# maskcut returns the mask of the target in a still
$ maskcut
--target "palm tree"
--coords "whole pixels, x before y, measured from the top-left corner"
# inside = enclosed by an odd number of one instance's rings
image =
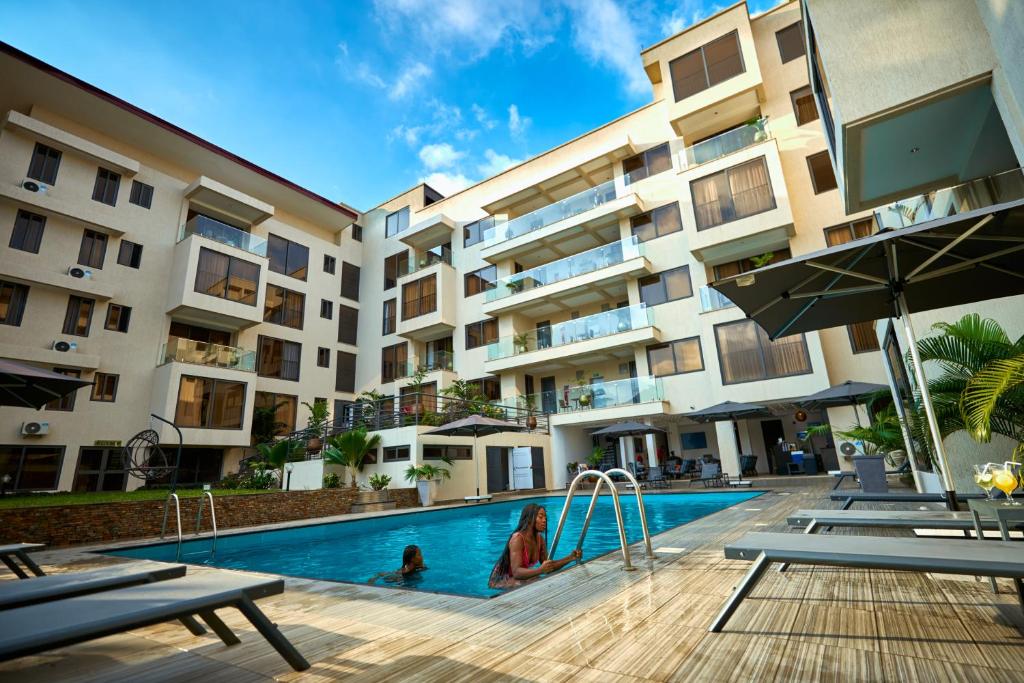
[[[1019,442],[1012,455],[1015,460],[1024,454],[1024,352],[1011,358],[994,360],[969,380],[963,393],[960,405],[964,420],[972,436],[979,442],[990,442],[992,432],[1001,433]]]
[[[356,487],[356,472],[363,470],[365,458],[369,453],[376,451],[382,441],[379,433],[369,436],[365,429],[360,428],[348,431],[328,439],[329,446],[323,452],[323,459],[330,463],[343,466],[349,468],[351,472],[351,486]]]
[[[284,483],[284,470],[285,464],[302,454],[304,447],[302,443],[288,439],[283,439],[279,441],[271,443],[261,443],[256,446],[259,453],[265,462],[280,472],[280,482],[283,487]]]

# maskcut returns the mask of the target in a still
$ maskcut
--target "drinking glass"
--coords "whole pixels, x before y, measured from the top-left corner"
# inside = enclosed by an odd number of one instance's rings
[[[995,485],[993,479],[993,475],[991,470],[989,464],[982,465],[974,464],[974,480],[977,485],[984,490],[988,499],[992,500],[992,490]]]
[[[1013,500],[1012,493],[1017,487],[1017,477],[1013,470],[1004,464],[993,470],[993,480],[995,487],[1002,491],[1008,498],[1007,506],[1018,506],[1021,504]]]

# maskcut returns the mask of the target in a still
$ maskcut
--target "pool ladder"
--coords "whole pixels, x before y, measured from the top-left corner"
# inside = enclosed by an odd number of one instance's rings
[[[620,467],[603,472],[596,470],[587,470],[578,474],[571,483],[552,543],[549,556],[554,557],[574,495],[580,483],[588,478],[597,478],[597,482],[588,508],[576,550],[581,550],[603,485],[607,483],[612,496],[623,560],[623,570],[634,571],[628,548],[618,491],[609,475],[616,474],[624,475],[634,488],[640,517],[647,559],[654,559],[643,499],[640,485],[632,474]]]
[[[180,502],[179,495],[171,492],[165,502],[163,520],[160,538],[164,538],[166,534],[171,500],[174,502],[176,526],[176,535],[177,543],[175,561],[180,561],[182,541],[182,532]],[[211,491],[205,491],[199,502],[196,516],[195,535],[198,536],[201,532],[201,523],[203,510],[207,499],[209,500],[210,514],[212,533],[211,559],[215,553],[218,534],[214,501]]]

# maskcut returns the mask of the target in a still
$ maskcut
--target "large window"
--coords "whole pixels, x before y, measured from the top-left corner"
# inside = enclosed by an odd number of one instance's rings
[[[824,229],[824,235],[827,246],[831,247],[843,244],[872,235],[875,231],[875,225],[873,217],[869,217],[830,227]]]
[[[791,93],[791,101],[796,120],[798,126],[817,120],[819,117],[817,109],[815,105],[813,94],[809,85],[792,92]]]
[[[118,264],[137,269],[140,268],[143,245],[134,243],[128,240],[122,239],[119,246],[119,251],[117,261]]]
[[[356,345],[358,341],[358,309],[353,308],[339,303],[338,308],[338,342]]]
[[[398,278],[408,272],[409,258],[408,249],[385,258],[384,265],[384,289],[387,290],[396,286]]]
[[[646,347],[650,374],[661,377],[704,370],[700,337],[694,337]]]
[[[402,318],[405,320],[430,313],[435,312],[437,308],[436,275],[432,275],[404,284],[402,288]]]
[[[180,381],[175,418],[175,422],[179,427],[217,429],[242,429],[246,383],[183,375]]]
[[[396,332],[397,308],[397,299],[390,299],[383,302],[383,315],[382,334],[386,335]]]
[[[40,446],[0,445],[0,476],[10,476],[9,490],[52,490],[57,488],[61,463],[63,459],[64,446]]]
[[[494,226],[494,217],[488,217],[477,221],[466,224],[463,228],[464,244],[464,248],[472,246],[483,241],[487,231]]]
[[[79,264],[91,268],[102,269],[105,258],[105,252],[108,238],[105,234],[92,230],[86,229],[83,233],[78,260]]]
[[[771,342],[767,334],[753,320],[741,320],[714,326],[723,384],[733,384],[810,373],[812,369],[805,340],[802,334],[787,336]]]
[[[149,185],[138,180],[133,180],[131,186],[129,203],[139,206],[146,209],[151,209],[153,192],[154,190],[153,186]]]
[[[301,344],[260,335],[258,339],[257,364],[258,375],[266,377],[295,381],[299,381],[301,352]]]
[[[309,253],[308,247],[271,234],[268,238],[268,249],[269,267],[271,271],[283,274],[301,280],[307,280]]]
[[[78,392],[73,391],[59,398],[53,399],[43,407],[47,410],[69,412],[73,411],[75,403],[75,398]],[[81,376],[81,371],[77,369],[59,368],[53,368],[53,372],[67,376],[77,378]]]
[[[713,267],[715,281],[735,276],[748,271],[754,270],[759,267],[752,258],[738,259],[740,260],[720,264]],[[772,254],[771,263],[777,263],[785,260],[791,257],[790,248],[786,248],[769,252]]]
[[[805,55],[806,53],[801,20],[777,32],[776,37],[782,63],[788,62]]]
[[[195,287],[195,291],[201,293],[242,303],[256,307],[260,265],[202,247],[199,254]]]
[[[342,265],[340,295],[353,301],[359,301],[360,283],[360,268],[343,260]]]
[[[44,216],[18,209],[9,244],[11,248],[33,253],[39,253],[46,220]]]
[[[300,293],[277,286],[268,284],[266,290],[264,317],[264,322],[276,324],[301,330],[303,326],[305,294]]]
[[[847,329],[851,345],[852,352],[856,354],[881,350],[875,330],[875,321],[865,321],[847,325]]]
[[[95,372],[94,382],[91,393],[91,400],[99,402],[115,402],[119,380],[119,375],[115,374]]]
[[[37,180],[47,185],[54,185],[61,160],[62,152],[42,144],[36,142],[27,176],[32,179]]]
[[[355,378],[356,354],[343,351],[337,351],[336,374],[336,383],[335,390],[339,392],[346,392],[350,393],[354,392],[355,386]]]
[[[73,488],[74,492],[105,491],[120,491],[125,489],[128,475],[123,457],[123,448],[81,448]]]
[[[99,202],[112,206],[116,205],[117,198],[121,176],[114,172],[100,167],[97,172],[92,199]]]
[[[93,311],[95,307],[95,300],[74,295],[70,296],[62,330],[64,334],[87,337],[89,333]]]
[[[382,348],[381,377],[382,382],[390,382],[407,375],[408,353],[406,341],[402,343]]]
[[[682,222],[678,203],[674,202],[633,217],[630,220],[632,234],[637,237],[638,241],[644,242],[682,230]]]
[[[383,448],[382,461],[385,462],[393,462],[406,461],[410,460],[410,446],[390,446]]]
[[[275,436],[295,432],[298,401],[298,396],[267,392],[256,391],[254,410],[273,410],[274,419],[273,432]]]
[[[117,304],[109,303],[104,325],[104,329],[123,333],[127,333],[129,328],[132,307]]]
[[[693,295],[689,272],[689,266],[683,266],[639,279],[640,301],[648,306],[652,306],[689,297]]]
[[[698,231],[773,209],[776,207],[765,158],[761,157],[691,182],[691,189]]]
[[[398,211],[392,213],[386,216],[385,224],[386,230],[386,237],[392,237],[409,228],[410,210],[408,206]]]
[[[490,265],[464,275],[464,286],[465,296],[468,297],[496,287],[497,271],[495,265]]]
[[[487,400],[491,401],[500,400],[501,396],[501,392],[500,377],[495,376],[493,377],[487,377],[479,379],[467,381],[466,385],[475,389],[477,394]]]
[[[20,326],[22,321],[27,299],[29,288],[21,284],[0,281],[0,324],[12,326]]]
[[[837,182],[833,170],[830,158],[828,151],[823,151],[807,157],[807,162],[815,195],[831,190],[837,189]]]
[[[626,185],[671,169],[672,165],[671,154],[668,143],[663,143],[638,154],[623,160],[623,171],[625,175],[624,180]]]
[[[423,444],[423,460],[442,460],[446,459],[455,460],[472,460],[472,446],[466,446],[440,445],[432,444]]]
[[[478,322],[472,323],[466,325],[466,340],[465,349],[471,349],[486,345],[496,341],[498,337],[498,323],[496,319],[486,319]]]
[[[672,61],[669,64],[675,101],[679,101],[744,72],[745,70],[740,50],[738,33],[734,31]]]

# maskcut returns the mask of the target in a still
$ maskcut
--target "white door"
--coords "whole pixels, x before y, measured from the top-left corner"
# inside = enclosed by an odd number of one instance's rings
[[[531,447],[517,447],[512,449],[513,489],[533,489],[532,454]]]

